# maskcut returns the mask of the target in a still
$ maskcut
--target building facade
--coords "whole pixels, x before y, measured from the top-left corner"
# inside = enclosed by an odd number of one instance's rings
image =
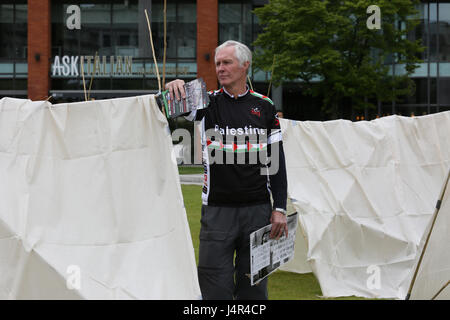
[[[6,96],[42,100],[51,97],[51,102],[76,101],[87,99],[102,99],[158,92],[158,83],[144,10],[148,11],[161,81],[166,82],[176,78],[181,78],[187,81],[200,77],[204,78],[209,89],[216,89],[218,85],[214,65],[214,50],[217,45],[229,39],[241,41],[251,47],[261,28],[252,10],[265,4],[268,0],[167,0],[166,63],[163,71],[164,41],[164,25],[163,0],[94,0],[88,1],[60,0],[6,1],[0,2],[0,97]],[[401,103],[395,102],[380,105],[376,108],[359,112],[352,110],[342,110],[340,117],[353,120],[368,120],[389,114],[421,115],[450,109],[450,1],[424,1],[418,6],[422,23],[409,35],[411,39],[421,38],[427,49],[420,56],[423,61],[412,77],[416,85],[416,92]],[[271,98],[287,118],[303,120],[327,120],[327,116],[321,112],[320,101],[303,95],[297,81],[271,89]],[[264,72],[252,70],[250,76],[254,89],[264,94],[268,92],[270,75]],[[392,61],[392,69],[402,69]]]

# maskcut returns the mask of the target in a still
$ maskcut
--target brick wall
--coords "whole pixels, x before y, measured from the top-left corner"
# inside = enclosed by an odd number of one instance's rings
[[[51,28],[50,5],[50,0],[28,0],[28,98],[32,100],[43,100],[48,97],[50,86],[50,79],[49,74],[50,70],[51,48]]]
[[[197,0],[197,76],[201,77],[205,80],[208,90],[213,90],[217,89],[218,85],[215,69],[214,58],[214,51],[218,44],[218,0]]]

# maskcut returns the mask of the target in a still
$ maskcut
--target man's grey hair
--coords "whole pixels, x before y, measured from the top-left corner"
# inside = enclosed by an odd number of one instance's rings
[[[215,56],[217,56],[218,51],[219,51],[224,48],[229,46],[233,46],[235,49],[235,55],[238,60],[240,64],[242,67],[244,63],[248,61],[249,63],[249,67],[251,66],[252,60],[252,54],[250,50],[246,45],[234,40],[229,40],[218,46],[215,50]]]

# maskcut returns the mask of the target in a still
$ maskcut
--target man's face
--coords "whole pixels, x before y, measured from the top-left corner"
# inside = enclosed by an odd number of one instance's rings
[[[247,70],[250,62],[245,62],[241,67],[239,62],[235,55],[235,47],[229,46],[218,51],[215,58],[216,68],[216,72],[220,85],[226,87],[232,87],[236,85],[244,84],[245,86],[246,80]]]

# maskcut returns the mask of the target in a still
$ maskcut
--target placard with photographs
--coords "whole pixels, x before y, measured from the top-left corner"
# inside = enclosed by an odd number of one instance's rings
[[[257,284],[262,280],[275,271],[282,265],[286,263],[292,259],[294,255],[294,248],[296,231],[298,223],[297,211],[287,217],[288,237],[284,234],[280,239],[276,240],[269,237],[271,231],[272,225],[270,224],[250,234],[250,253],[251,273],[250,277],[252,286]]]
[[[202,78],[201,78],[185,83],[184,87],[186,94],[186,99],[182,99],[178,100],[174,99],[171,99],[170,94],[168,90],[162,92],[159,98],[161,104],[165,109],[167,118],[175,118],[180,116],[185,115],[194,110],[206,108],[209,103],[209,99],[208,94],[206,90],[206,85]]]

